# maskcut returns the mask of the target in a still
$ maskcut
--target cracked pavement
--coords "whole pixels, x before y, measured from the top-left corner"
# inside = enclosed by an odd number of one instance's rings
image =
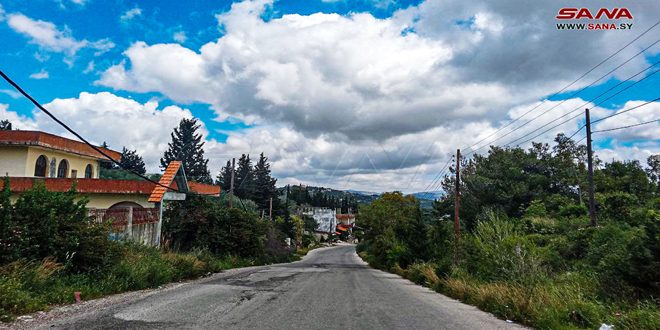
[[[124,299],[103,298],[109,301],[98,306],[94,305],[30,324],[30,328],[69,329],[365,329],[499,329],[524,328],[516,324],[508,323],[491,315],[412,283],[396,275],[372,269],[357,256],[352,244],[312,250],[303,260],[292,263],[236,269],[206,278],[140,294],[133,294]]]

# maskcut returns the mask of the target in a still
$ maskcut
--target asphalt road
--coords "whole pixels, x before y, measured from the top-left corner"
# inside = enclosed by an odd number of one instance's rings
[[[231,271],[147,294],[137,295],[127,300],[104,305],[104,307],[83,311],[44,323],[38,326],[54,329],[281,329],[506,329],[523,327],[497,319],[491,315],[412,283],[395,275],[369,268],[356,254],[353,246],[340,246],[314,250],[300,262],[258,267]]]

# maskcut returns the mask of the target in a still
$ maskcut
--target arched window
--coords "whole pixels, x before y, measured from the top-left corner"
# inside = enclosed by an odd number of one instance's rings
[[[46,177],[47,172],[48,162],[47,157],[43,155],[40,155],[37,159],[36,161],[34,175],[36,177]]]
[[[64,159],[62,159],[59,164],[57,172],[57,177],[60,178],[66,178],[68,174],[68,162]]]
[[[85,172],[84,177],[87,178],[92,178],[93,176],[93,168],[91,164],[88,164],[85,169]]]

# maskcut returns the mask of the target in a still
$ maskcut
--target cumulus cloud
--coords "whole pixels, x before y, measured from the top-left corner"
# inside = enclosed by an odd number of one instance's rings
[[[375,140],[419,132],[451,123],[455,125],[478,120],[493,121],[503,117],[511,107],[532,102],[575,78],[577,70],[583,70],[615,43],[609,41],[630,38],[630,33],[623,32],[594,34],[577,31],[571,35],[562,34],[554,28],[555,7],[546,4],[535,10],[521,9],[510,14],[505,5],[491,5],[481,1],[469,1],[455,7],[429,2],[398,12],[391,19],[377,19],[369,14],[342,16],[336,14],[288,15],[265,22],[260,16],[271,1],[248,1],[233,4],[231,10],[217,16],[225,35],[195,51],[177,44],[148,44],[138,41],[125,51],[126,60],[109,68],[97,83],[120,90],[143,92],[159,92],[179,102],[200,102],[212,105],[221,119],[231,116],[259,124],[273,121],[286,124],[311,137],[326,134],[354,140],[370,139]],[[642,56],[625,67],[634,69],[646,64]],[[539,24],[529,25],[529,17],[537,17]],[[462,19],[471,23],[464,25],[455,22]],[[579,47],[588,48],[585,52],[575,52]],[[633,46],[624,55],[638,50]]]
[[[626,43],[657,20],[653,13],[660,10],[660,3],[631,3],[629,7],[635,16],[634,31],[558,31],[554,17],[560,5],[547,2],[524,7],[514,0],[448,2],[428,1],[395,13],[391,18],[379,19],[365,13],[356,13],[345,16],[321,13],[306,15],[291,14],[265,21],[261,15],[274,2],[263,0],[234,3],[229,11],[216,16],[223,35],[195,50],[176,43],[149,44],[139,40],[124,51],[125,58],[103,72],[96,84],[130,92],[157,92],[179,103],[201,103],[211,105],[219,119],[238,118],[257,126],[245,130],[230,132],[226,143],[210,140],[206,146],[214,172],[231,156],[264,151],[273,160],[273,170],[283,184],[300,182],[375,191],[397,189],[411,191],[423,189],[456,149],[470,145],[494,132],[508,121],[539,105],[538,109],[498,135],[508,134],[496,143],[529,146],[525,141],[551,127],[535,141],[551,141],[557,132],[573,133],[584,122],[580,112],[590,103],[578,98],[565,101],[538,101],[562,87]],[[568,89],[579,89],[654,41],[648,35]],[[657,149],[657,144],[638,147],[640,152],[622,151],[632,147],[615,144],[602,151],[636,158]],[[646,59],[641,55],[614,73],[615,78],[627,77],[647,66]],[[545,123],[576,109],[578,116],[557,127]],[[632,136],[614,130],[610,136],[616,139],[649,138],[650,131]],[[591,117],[598,118],[610,114],[611,110],[595,108]],[[512,129],[553,107],[530,124],[512,133]],[[649,56],[659,52],[657,46],[648,51]]]
[[[116,45],[108,39],[103,39],[91,42],[87,40],[79,40],[74,38],[71,31],[66,27],[60,29],[53,23],[41,20],[35,20],[20,13],[8,14],[7,23],[15,32],[22,34],[30,39],[30,43],[38,45],[42,49],[48,51],[65,54],[69,59],[77,54],[77,52],[83,48],[88,47],[96,50],[96,55],[99,55],[113,48]]]
[[[124,146],[130,149],[136,149],[143,156],[149,171],[158,172],[159,160],[165,150],[170,139],[170,134],[182,118],[189,118],[193,116],[189,110],[174,106],[159,107],[158,101],[151,101],[142,103],[106,92],[96,93],[83,92],[76,98],[56,99],[44,105],[46,108],[80,134],[95,144],[100,144],[105,141],[113,150],[120,150]],[[36,129],[71,138],[75,138],[42,112],[35,111],[32,118],[27,118],[7,109],[6,105],[0,105],[0,118],[6,118],[13,122],[18,129]],[[203,134],[206,135],[205,127]]]
[[[646,102],[638,101],[630,101],[625,103],[621,109],[614,112],[615,116],[610,119],[603,120],[592,129],[595,131],[603,131],[602,135],[621,141],[644,140],[653,140],[659,138],[660,124],[657,120],[660,120],[660,102],[655,102],[642,106]],[[641,124],[647,122],[651,123],[641,125],[625,129],[616,130],[616,128]]]
[[[29,78],[39,80],[44,79],[48,79],[49,77],[49,73],[44,69],[41,70],[41,71],[34,73],[29,76]]]

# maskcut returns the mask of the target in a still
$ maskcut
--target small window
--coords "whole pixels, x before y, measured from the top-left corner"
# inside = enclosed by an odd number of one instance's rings
[[[48,161],[45,155],[40,155],[37,159],[36,161],[34,175],[36,177],[46,177],[48,164]]]
[[[66,178],[68,174],[68,162],[64,159],[60,161],[57,172],[57,177],[60,178]]]
[[[71,170],[71,178],[77,178],[77,170]]]
[[[85,178],[92,178],[93,176],[93,168],[91,164],[88,164],[85,169]]]

